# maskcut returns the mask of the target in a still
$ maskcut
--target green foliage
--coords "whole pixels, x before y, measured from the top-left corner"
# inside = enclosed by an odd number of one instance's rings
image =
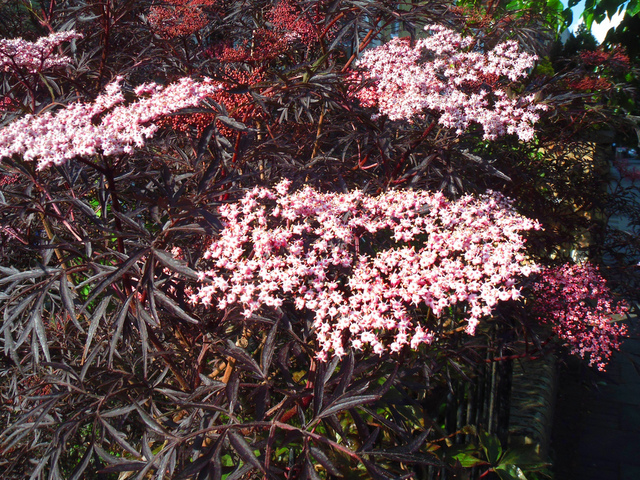
[[[542,460],[536,453],[535,445],[509,448],[503,451],[502,444],[496,436],[480,430],[477,434],[477,443],[447,448],[444,454],[449,461],[465,468],[477,467],[484,472],[495,472],[501,480],[517,480],[538,479],[541,475],[546,478],[551,476],[547,468],[549,465]]]

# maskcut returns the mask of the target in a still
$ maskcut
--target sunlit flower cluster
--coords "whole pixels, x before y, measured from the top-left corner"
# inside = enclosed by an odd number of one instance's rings
[[[249,125],[253,124],[265,114],[246,89],[241,93],[233,91],[239,85],[253,88],[265,79],[265,69],[260,67],[253,68],[250,72],[225,65],[220,70],[229,83],[223,88],[209,95],[212,100],[219,104],[224,106],[230,116],[237,120]],[[163,126],[169,126],[178,132],[188,132],[194,129],[198,138],[203,132],[216,118],[217,112],[208,113],[201,112],[167,116],[158,123]],[[238,132],[218,120],[216,124],[219,133],[226,137],[230,137]]]
[[[581,92],[588,91],[601,91],[610,89],[613,85],[613,83],[602,77],[595,77],[584,75],[573,79],[567,79],[565,84],[568,89]]]
[[[0,174],[0,187],[3,187],[14,184],[18,182],[20,178],[18,174],[12,174],[8,175],[1,173]]]
[[[579,53],[580,58],[585,66],[593,67],[606,66],[617,72],[625,72],[629,70],[630,66],[630,60],[625,48],[620,46],[614,46],[610,51],[606,51],[601,47],[594,51],[584,50]]]
[[[203,7],[211,7],[217,4],[219,0],[167,0],[161,5],[152,6],[149,10],[148,17],[149,24],[156,33],[164,38],[172,38],[186,36],[193,34],[205,27],[209,22],[208,16]]]
[[[5,97],[0,100],[0,112],[14,110],[15,108],[15,104],[12,98],[8,97]]]
[[[459,306],[463,312],[467,333],[473,334],[481,318],[490,315],[498,302],[519,298],[517,277],[538,270],[525,258],[522,231],[539,228],[537,223],[517,214],[505,198],[496,193],[475,198],[468,196],[452,203],[441,194],[432,194],[422,191],[391,191],[374,197],[357,190],[347,194],[321,193],[307,186],[300,191],[289,193],[289,183],[285,180],[273,189],[254,188],[237,203],[223,205],[218,212],[226,227],[207,249],[205,256],[212,268],[201,273],[203,284],[191,300],[206,305],[214,304],[220,309],[239,307],[246,318],[261,309],[286,305],[314,314],[314,330],[318,344],[318,358],[325,360],[331,355],[343,356],[347,348],[369,349],[378,354],[388,350],[398,351],[407,345],[414,349],[434,339],[427,323],[418,319],[417,310],[427,307],[434,316],[442,316],[451,306]]]
[[[545,105],[535,103],[533,94],[512,98],[500,87],[499,80],[514,82],[526,76],[537,58],[519,50],[517,43],[510,41],[502,43],[484,54],[473,47],[475,40],[471,37],[463,37],[454,31],[438,25],[431,25],[424,28],[431,34],[426,38],[417,40],[413,48],[406,39],[396,38],[384,45],[364,53],[358,65],[372,79],[376,81],[375,92],[379,110],[393,120],[410,119],[415,115],[427,111],[439,115],[439,123],[447,128],[455,129],[457,134],[464,132],[472,122],[480,124],[484,128],[484,139],[491,140],[506,134],[516,134],[521,140],[528,141],[534,137],[533,124],[539,120],[538,111],[547,109]],[[371,92],[365,88],[361,93],[367,96],[363,101],[370,103]]]
[[[67,66],[70,62],[69,58],[54,52],[63,42],[67,42],[77,38],[82,38],[81,34],[74,31],[66,31],[53,33],[46,37],[39,38],[36,42],[30,42],[21,38],[11,39],[0,39],[0,72],[21,72],[36,73],[54,68]]]
[[[239,63],[258,64],[272,60],[283,54],[290,48],[292,43],[289,36],[282,35],[282,33],[264,28],[253,30],[251,39],[246,39],[241,43],[237,44],[233,44],[226,42],[219,43],[210,48],[207,53],[218,61],[224,63]]]
[[[579,265],[569,264],[545,270],[540,279],[534,286],[534,301],[535,309],[541,321],[551,323],[554,333],[566,341],[572,353],[580,355],[582,358],[589,357],[589,365],[596,365],[599,370],[604,370],[613,352],[619,348],[621,339],[628,331],[625,325],[612,322],[612,316],[625,314],[628,308],[624,302],[614,302],[612,295],[598,269],[589,263]]]
[[[269,28],[257,28],[252,30],[251,37],[246,39],[242,42],[235,42],[223,41],[211,47],[206,53],[223,63],[248,63],[253,65],[272,60],[282,55],[293,46],[299,43],[308,46],[318,39],[318,33],[314,21],[320,22],[320,17],[307,10],[303,12],[302,8],[297,7],[295,2],[290,0],[282,0],[266,12],[265,17],[268,21]]]
[[[281,34],[284,39],[289,42],[298,41],[308,46],[315,41],[318,36],[316,28],[310,20],[311,16],[311,12],[304,12],[300,9],[296,8],[295,2],[291,0],[281,0],[267,13],[266,17],[273,25],[276,31]]]
[[[135,147],[142,147],[147,139],[153,136],[159,127],[155,120],[184,108],[196,106],[203,99],[216,93],[222,87],[209,79],[199,83],[188,77],[166,87],[153,84],[145,84],[134,89],[138,99],[131,103],[126,104],[121,88],[122,77],[118,78],[107,86],[104,93],[98,96],[93,103],[73,103],[55,113],[47,112],[37,115],[26,115],[0,130],[0,158],[20,154],[27,160],[38,160],[38,169],[54,165],[59,165],[75,157],[97,154],[112,155],[132,152]]]

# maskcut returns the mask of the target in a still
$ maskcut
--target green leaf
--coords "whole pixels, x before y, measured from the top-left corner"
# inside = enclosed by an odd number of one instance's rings
[[[505,9],[510,11],[513,10],[522,10],[524,7],[524,2],[521,0],[514,0],[512,1],[506,5]]]
[[[497,473],[501,480],[528,480],[520,468],[515,465],[500,465],[493,470]]]
[[[639,12],[640,14],[640,2],[637,0],[631,0],[628,4],[626,8],[626,14],[629,16],[636,16]]]
[[[480,459],[469,453],[462,452],[455,455],[452,458],[460,462],[462,467],[468,468],[483,464],[486,464],[486,462]]]
[[[536,452],[534,444],[528,446],[522,446],[508,449],[500,460],[500,465],[515,465],[526,470],[539,470],[549,465],[543,461]]]
[[[480,432],[479,435],[480,442],[485,452],[488,461],[493,465],[497,464],[501,456],[502,452],[502,448],[499,440],[496,435],[491,435],[485,432]]]

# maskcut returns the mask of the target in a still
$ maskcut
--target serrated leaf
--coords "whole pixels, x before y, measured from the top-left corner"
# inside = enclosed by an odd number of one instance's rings
[[[385,459],[409,464],[432,465],[436,465],[441,466],[441,461],[434,455],[427,455],[420,453],[406,454],[387,451],[376,451],[374,452],[365,452],[370,456],[380,457]]]
[[[131,293],[125,302],[121,307],[117,315],[114,322],[115,326],[115,331],[112,337],[109,347],[108,363],[111,367],[113,360],[113,356],[115,352],[117,344],[122,334],[123,329],[127,314],[129,310],[129,306],[134,297],[134,293]]]
[[[84,349],[83,354],[83,363],[86,358],[91,344],[94,336],[99,324],[101,318],[103,318],[109,303],[111,299],[111,295],[102,300],[94,312],[89,320],[90,324]],[[82,374],[81,377],[85,377]]]
[[[194,324],[199,324],[200,322],[185,312],[180,306],[161,291],[159,290],[154,290],[153,294],[158,303],[162,305],[168,312],[181,319]]]
[[[225,392],[227,399],[229,403],[229,412],[233,414],[238,398],[238,392],[240,380],[238,373],[235,368],[230,377],[226,386]]]
[[[363,441],[361,447],[357,450],[360,451],[368,451],[371,449],[378,437],[380,432],[380,428],[376,426],[366,439]]]
[[[351,408],[353,407],[360,406],[373,402],[379,399],[379,396],[375,395],[362,395],[358,396],[349,397],[332,403],[324,410],[318,415],[318,418],[324,418],[329,416]]]
[[[197,145],[195,167],[197,169],[210,143],[212,137],[216,129],[215,121],[210,124],[204,129],[200,138]]]
[[[256,467],[251,466],[253,465],[248,464],[244,464],[237,469],[226,477],[225,480],[238,480],[242,479],[247,478],[246,475]]]
[[[270,330],[265,341],[262,351],[261,356],[262,372],[263,376],[267,376],[273,357],[275,350],[275,343],[279,326],[279,320],[274,323],[274,324]]]
[[[268,384],[264,384],[256,387],[255,393],[253,397],[255,400],[255,413],[257,421],[262,421],[265,419],[266,407],[268,405],[269,399],[270,389]]]
[[[99,417],[100,422],[114,441],[124,449],[137,458],[141,458],[140,453],[125,440],[126,436],[124,433],[118,431],[111,425],[106,421]]]
[[[110,418],[125,415],[129,413],[134,410],[135,410],[135,406],[129,405],[125,407],[116,408],[111,410],[105,411],[101,411],[100,416],[103,418]]]
[[[254,454],[253,450],[243,437],[237,432],[230,430],[228,433],[228,437],[231,444],[241,458],[248,464],[255,468],[257,468],[264,473],[267,473],[262,463]]]
[[[105,450],[97,444],[94,445],[94,450],[99,457],[109,465],[126,465],[133,462],[131,462],[125,458],[113,455]],[[144,463],[140,462],[134,462],[136,463],[144,465]],[[126,471],[125,469],[121,471]]]
[[[323,466],[328,473],[335,476],[342,477],[342,474],[323,451],[315,447],[311,446],[310,451],[311,455]]]
[[[377,466],[375,463],[368,460],[364,458],[361,459],[367,471],[373,480],[395,480],[395,476],[386,470],[382,468]]]
[[[175,480],[184,480],[198,473],[208,466],[214,456],[219,456],[225,435],[224,432],[209,449],[202,455],[176,475]]]
[[[313,465],[309,459],[306,459],[305,463],[306,477],[310,480],[321,480],[321,478],[316,471]]]
[[[86,359],[83,355],[82,362],[83,364],[80,375],[80,381],[84,381],[87,373],[90,366],[93,362],[102,349],[101,346],[97,346]]]
[[[325,384],[329,382],[335,371],[338,365],[341,361],[341,357],[336,356],[328,363],[324,364],[324,374],[321,376],[319,376],[320,380]]]
[[[144,248],[139,250],[116,268],[116,270],[110,274],[97,286],[93,290],[81,309],[81,312],[85,311],[87,307],[103,290],[123,277],[131,268],[135,266],[139,259],[148,254],[150,249]]]
[[[417,435],[416,435],[414,439],[408,443],[392,449],[390,451],[394,453],[409,454],[413,453],[420,448],[425,441],[429,433],[428,431],[424,431]]]
[[[224,350],[225,353],[235,359],[243,365],[250,371],[256,374],[260,378],[265,378],[262,370],[255,360],[243,349],[236,346],[232,341],[228,339],[227,342],[227,349]]]
[[[115,464],[112,465],[99,470],[97,473],[102,474],[114,473],[129,472],[133,472],[141,470],[147,466],[146,462],[132,461],[128,461],[128,460],[121,463]]]
[[[174,438],[174,436],[172,435],[154,419],[141,408],[138,404],[134,402],[134,406],[144,423],[153,431],[157,433],[167,437]]]
[[[37,270],[33,270],[22,272],[14,273],[8,276],[9,277],[0,278],[0,286],[5,284],[27,279],[33,279],[41,277],[59,271],[57,270],[44,270],[41,269]]]
[[[160,479],[164,479],[168,469],[169,470],[168,475],[170,479],[172,476],[172,472],[175,467],[175,450],[174,446],[170,446],[163,449],[161,454],[156,455],[156,457],[162,456],[162,460],[159,465],[156,474],[156,478]]]
[[[317,371],[315,384],[313,386],[313,396],[312,400],[313,404],[313,413],[314,417],[318,417],[323,405],[324,397],[324,389],[325,385],[324,378],[324,369],[327,366],[323,363],[320,363],[317,367]]]
[[[340,382],[335,390],[334,395],[338,396],[344,394],[352,379],[354,370],[355,362],[354,356],[351,350],[342,360],[340,367]]]
[[[78,321],[77,317],[73,303],[72,297],[72,293],[69,287],[69,283],[67,279],[67,275],[63,273],[60,276],[60,284],[59,289],[61,298],[65,309],[70,318],[76,327],[82,334],[86,333]]]
[[[143,377],[145,380],[148,379],[148,349],[149,345],[148,338],[147,324],[140,312],[145,311],[140,303],[136,301],[136,311],[138,314],[136,320],[137,320],[139,335],[140,333],[140,347],[142,351],[143,363]]]
[[[140,234],[144,237],[149,237],[149,232],[141,225],[128,216],[120,212],[113,210],[112,212],[115,217],[123,223],[127,225],[131,228],[136,232]]]
[[[46,292],[42,292],[34,307],[30,321],[33,323],[37,338],[43,353],[48,363],[51,362],[50,353],[48,347],[48,342],[46,334],[46,330],[42,318],[44,297]]]
[[[83,474],[90,462],[92,457],[93,451],[93,442],[86,448],[84,455],[83,456],[69,476],[69,480],[79,480],[84,478]]]
[[[176,272],[184,276],[195,280],[199,280],[199,274],[195,271],[180,261],[175,259],[172,255],[162,250],[152,249],[153,254],[163,266],[169,269],[173,272]]]
[[[244,132],[248,131],[250,129],[245,125],[230,117],[219,115],[215,118],[227,126],[233,129]]]
[[[18,305],[11,310],[5,307],[3,314],[3,324],[0,328],[0,333],[8,329],[10,330],[13,325],[13,321],[25,310],[29,307],[34,299],[38,296],[39,292],[35,292],[21,299]],[[9,311],[12,313],[9,315]]]

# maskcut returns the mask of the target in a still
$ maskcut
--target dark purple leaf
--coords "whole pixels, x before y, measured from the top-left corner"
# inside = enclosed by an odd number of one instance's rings
[[[232,415],[238,400],[238,393],[240,381],[240,377],[237,370],[234,369],[232,373],[226,386],[226,396],[229,403],[229,411]]]
[[[145,462],[139,462],[125,461],[125,462],[112,465],[99,470],[97,473],[102,474],[114,473],[127,472],[133,472],[141,470],[147,465]]]
[[[81,459],[76,466],[69,476],[69,480],[80,480],[84,478],[83,474],[87,467],[89,466],[93,452],[93,443],[91,443],[86,449]]]
[[[61,298],[65,309],[71,320],[79,331],[84,334],[85,332],[83,328],[78,321],[77,316],[73,302],[72,297],[72,293],[69,287],[69,283],[67,279],[67,275],[64,273],[60,275],[60,284],[59,289]]]
[[[153,254],[163,266],[169,269],[173,272],[179,273],[185,277],[197,280],[199,279],[199,274],[190,268],[181,261],[177,260],[173,256],[162,250],[152,249]]]
[[[137,458],[141,458],[140,453],[125,440],[126,436],[125,434],[117,430],[106,421],[99,417],[100,422],[113,440],[124,449]]]
[[[134,293],[131,293],[123,305],[122,304],[119,311],[114,320],[115,331],[110,342],[108,360],[109,365],[111,365],[113,360],[113,356],[115,352],[117,344],[121,336],[125,321],[129,310],[129,306],[134,297]]]
[[[83,358],[86,358],[91,344],[94,336],[98,327],[100,321],[104,316],[111,299],[111,296],[107,296],[102,300],[98,306],[94,311],[89,320],[89,328],[83,354]],[[84,378],[84,374],[80,376]]]
[[[46,331],[42,318],[43,308],[43,304],[45,296],[45,292],[42,292],[36,304],[33,308],[32,314],[30,319],[30,323],[33,323],[34,329],[36,333],[40,346],[45,357],[48,362],[51,362],[51,358],[48,346]]]
[[[227,347],[224,351],[224,353],[232,357],[241,364],[246,369],[256,374],[259,378],[263,379],[264,375],[262,370],[255,360],[249,355],[247,354],[245,350],[236,346],[231,340],[227,340]]]
[[[228,437],[231,444],[238,454],[245,462],[253,467],[258,469],[265,473],[265,469],[262,463],[255,455],[253,450],[249,444],[245,441],[244,437],[234,430],[228,430]]]
[[[336,466],[332,463],[328,457],[323,451],[318,448],[311,446],[310,448],[310,452],[315,459],[324,467],[326,471],[332,475],[336,476],[341,477],[343,476]]]
[[[373,480],[396,480],[396,476],[392,474],[386,470],[382,468],[377,466],[375,463],[364,458],[362,458],[362,461],[369,474]]]
[[[134,406],[144,423],[153,431],[165,437],[174,438],[170,433],[146,412],[136,403],[134,403]]]
[[[247,474],[256,467],[247,463],[237,468],[234,472],[233,472],[226,477],[225,480],[240,480],[246,478],[246,474]]]
[[[361,406],[378,400],[380,397],[377,395],[361,395],[357,396],[349,397],[331,403],[327,408],[320,413],[319,418],[323,418],[357,406]]]
[[[201,322],[188,314],[176,303],[170,298],[161,291],[159,290],[154,290],[153,294],[158,303],[164,307],[168,312],[177,317],[190,323],[197,324]]]
[[[110,274],[97,286],[93,290],[81,309],[81,312],[85,311],[88,305],[92,303],[95,298],[106,288],[117,281],[124,276],[127,272],[133,268],[142,257],[148,254],[149,250],[148,248],[142,248],[117,267],[117,269]]]
[[[265,378],[268,375],[269,369],[272,361],[276,343],[275,343],[279,326],[279,321],[276,321],[270,330],[265,341],[262,352],[261,357],[262,370],[262,374]]]

